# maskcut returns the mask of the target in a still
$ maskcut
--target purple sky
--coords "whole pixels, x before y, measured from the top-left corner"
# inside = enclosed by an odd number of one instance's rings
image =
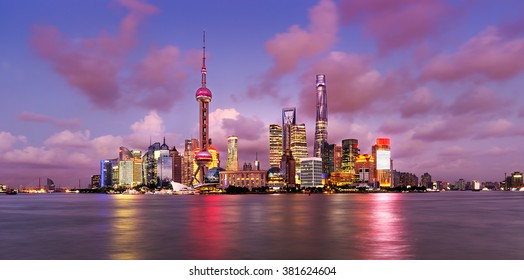
[[[277,0],[251,1],[234,0],[222,1],[103,0],[83,1],[56,0],[44,1],[8,1],[0,1],[0,91],[3,105],[0,126],[0,183],[14,185],[36,185],[39,178],[51,177],[60,186],[77,185],[79,179],[86,185],[91,175],[99,174],[99,160],[117,157],[119,146],[142,150],[146,149],[151,137],[154,142],[166,137],[168,145],[183,151],[183,140],[197,136],[198,109],[194,94],[199,85],[202,30],[206,29],[208,85],[213,93],[210,136],[222,155],[222,166],[226,160],[226,136],[238,134],[240,163],[254,160],[257,151],[263,168],[268,168],[268,124],[280,122],[281,108],[296,106],[298,122],[306,124],[310,149],[313,141],[315,109],[315,74],[327,74],[329,142],[340,144],[342,139],[358,138],[362,153],[369,153],[376,137],[391,137],[394,169],[419,175],[428,171],[435,180],[454,181],[458,179],[490,181],[501,181],[505,173],[523,170],[524,110],[524,26],[522,1],[342,0],[311,0],[284,2]]]

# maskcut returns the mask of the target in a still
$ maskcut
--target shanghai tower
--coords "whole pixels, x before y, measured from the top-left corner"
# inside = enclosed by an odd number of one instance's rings
[[[316,111],[317,109],[316,118],[315,132],[314,149],[314,157],[322,158],[323,154],[324,147],[327,142],[327,128],[328,124],[327,113],[327,101],[326,80],[326,76],[320,74],[316,76]]]

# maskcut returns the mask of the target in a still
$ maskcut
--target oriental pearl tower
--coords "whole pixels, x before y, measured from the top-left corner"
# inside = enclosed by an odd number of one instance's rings
[[[212,161],[212,156],[208,150],[210,144],[209,137],[209,104],[212,98],[212,93],[206,86],[206,76],[207,72],[205,64],[205,31],[203,34],[203,50],[201,74],[202,76],[201,87],[196,92],[196,99],[199,105],[199,135],[200,151],[196,152],[195,158],[198,168],[195,173],[194,178],[198,173],[198,180],[200,184],[204,184],[204,177],[208,166]]]

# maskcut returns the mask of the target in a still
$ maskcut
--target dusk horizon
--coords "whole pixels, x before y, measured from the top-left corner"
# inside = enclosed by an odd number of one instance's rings
[[[419,175],[428,172],[433,179],[453,183],[458,179],[501,182],[514,171],[524,171],[519,144],[524,139],[524,100],[521,93],[524,75],[524,22],[519,13],[524,7],[520,1],[506,1],[502,4],[485,1],[414,1],[308,0],[282,6],[279,1],[207,1],[203,3],[174,3],[170,1],[106,0],[72,2],[55,0],[44,3],[23,4],[18,1],[0,2],[0,32],[8,39],[0,48],[0,89],[4,105],[4,116],[0,128],[0,183],[13,187],[38,185],[39,179],[52,178],[57,187],[78,186],[87,187],[91,176],[100,174],[100,160],[117,158],[120,146],[145,151],[152,142],[163,142],[183,153],[185,139],[198,138],[198,105],[194,94],[200,86],[202,31],[206,31],[207,85],[214,95],[209,107],[209,136],[220,153],[221,167],[227,162],[227,136],[238,135],[238,163],[253,162],[257,154],[263,170],[269,169],[269,124],[281,124],[282,108],[296,107],[297,123],[306,125],[309,157],[313,157],[316,105],[315,78],[319,73],[326,77],[329,144],[341,145],[342,139],[358,139],[361,154],[370,154],[376,138],[391,138],[392,169]]]

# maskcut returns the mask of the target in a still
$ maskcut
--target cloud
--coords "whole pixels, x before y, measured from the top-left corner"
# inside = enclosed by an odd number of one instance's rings
[[[505,137],[516,136],[520,136],[524,135],[524,129],[516,126],[510,121],[503,118],[498,118],[500,119],[491,120],[485,123],[481,126],[479,131],[475,138],[476,139],[496,138]]]
[[[484,87],[477,87],[463,93],[457,97],[453,103],[449,106],[448,111],[455,115],[468,114],[484,114],[496,112],[510,105],[510,101],[505,99],[501,96],[497,96],[493,91],[488,88]]]
[[[277,34],[271,39],[267,41],[265,47],[267,52],[272,58],[274,62],[270,69],[263,74],[260,84],[254,85],[250,87],[247,93],[249,97],[255,98],[268,95],[274,97],[278,96],[276,86],[279,80],[285,75],[294,71],[302,60],[313,57],[326,51],[337,41],[338,23],[337,7],[332,0],[320,0],[318,4],[309,10],[309,26],[305,29],[297,25],[291,26],[287,32]]]
[[[408,118],[413,117],[419,115],[424,115],[432,111],[434,111],[440,108],[441,104],[433,98],[431,90],[426,87],[420,87],[407,96],[407,100],[402,103],[400,108],[401,116],[404,118]]]
[[[412,139],[432,142],[452,140],[455,140],[463,138],[470,138],[473,129],[478,120],[476,117],[469,115],[465,115],[461,116],[442,116],[429,122],[423,122],[418,125],[418,127],[414,128],[414,133]]]
[[[158,49],[151,49],[143,60],[136,65],[129,80],[133,87],[132,93],[129,97],[133,99],[132,101],[140,106],[148,108],[155,108],[159,110],[166,110],[170,108],[176,100],[182,99],[185,92],[183,85],[187,78],[186,74],[182,69],[183,62],[180,58],[180,52],[178,48],[174,46],[168,46]]]
[[[403,120],[397,120],[389,118],[389,119],[384,120],[384,121],[379,127],[377,130],[387,135],[397,134],[401,134],[406,132],[410,130],[414,127],[414,123],[409,121]]]
[[[24,136],[16,136],[12,134],[9,132],[0,131],[0,151],[6,150],[10,148],[17,142],[27,142],[27,138]]]
[[[64,129],[69,128],[74,128],[79,126],[80,124],[80,120],[78,119],[74,119],[64,120],[58,119],[45,115],[36,113],[28,112],[23,112],[18,115],[17,119],[24,121],[42,123],[46,123],[57,126]]]
[[[442,23],[449,19],[450,9],[443,1],[421,0],[402,0],[398,1],[382,0],[342,0],[339,11],[343,22],[347,24],[362,23],[365,32],[368,36],[376,38],[378,45],[378,49],[380,53],[386,53],[416,44],[439,33],[442,28]]]
[[[435,80],[443,82],[450,82],[473,77],[494,80],[505,80],[514,77],[519,74],[524,70],[524,42],[524,38],[506,39],[501,35],[498,28],[491,26],[462,45],[457,52],[450,54],[442,54],[433,59],[422,71],[421,77],[427,80]]]
[[[120,0],[120,4],[128,8],[128,14],[120,23],[118,34],[112,36],[103,30],[98,37],[78,40],[68,39],[55,27],[37,25],[33,26],[30,41],[31,45],[39,56],[50,62],[52,68],[70,84],[86,96],[93,105],[103,108],[114,108],[122,94],[119,79],[124,54],[134,46],[136,33],[139,24],[146,16],[156,13],[159,9],[148,4],[133,0]]]
[[[86,147],[86,143],[90,137],[90,131],[86,130],[87,131],[79,131],[73,132],[68,130],[64,130],[49,137],[44,143],[47,146],[55,146],[58,148],[70,147],[73,148]]]

